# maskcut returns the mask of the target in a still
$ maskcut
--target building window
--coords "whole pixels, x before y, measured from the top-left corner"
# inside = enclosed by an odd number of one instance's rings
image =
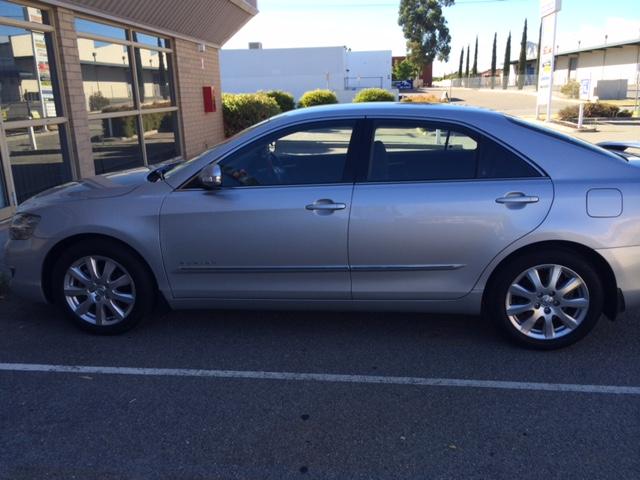
[[[171,43],[168,39],[124,27],[106,24],[83,18],[76,18],[76,25],[84,91],[90,122],[92,143],[96,173],[105,173],[143,165],[150,165],[179,156],[177,119],[178,115],[174,92]]]
[[[53,28],[49,23],[49,14],[47,10],[23,5],[5,0],[0,0],[0,94],[1,122],[0,148],[5,176],[0,178],[0,198],[6,198],[7,191],[12,193],[18,203],[50,187],[71,180],[71,172],[66,137],[67,120],[63,115],[56,75],[53,41]],[[0,200],[0,209],[4,206]]]
[[[63,125],[55,125],[48,128],[28,127],[11,130],[6,130],[6,138],[18,204],[50,187],[68,182],[71,176],[65,153],[65,134]]]
[[[138,118],[135,114],[129,116],[109,118],[89,121],[91,140],[96,174],[100,174],[137,167],[143,164],[143,159],[139,136]]]

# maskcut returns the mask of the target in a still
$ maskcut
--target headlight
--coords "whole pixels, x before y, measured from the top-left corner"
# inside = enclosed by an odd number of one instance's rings
[[[14,215],[12,219],[11,225],[9,230],[10,238],[14,240],[27,240],[32,236],[36,227],[40,221],[41,217],[37,215],[23,213]]]

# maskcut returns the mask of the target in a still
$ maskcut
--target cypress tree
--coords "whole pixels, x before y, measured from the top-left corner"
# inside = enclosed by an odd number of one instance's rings
[[[468,44],[466,55],[466,63],[465,72],[465,76],[468,80],[469,76],[469,63],[470,49]]]
[[[518,64],[518,77],[517,81],[518,85],[518,89],[522,89],[524,85],[526,73],[526,58],[527,36],[527,19],[525,19],[521,42],[520,54]]]
[[[473,65],[472,70],[472,75],[477,77],[478,73],[477,67],[478,49],[478,36],[476,36],[475,48]]]
[[[497,33],[498,32],[494,33],[494,37],[492,49],[491,70],[491,86],[492,90],[495,86],[496,68],[497,57],[496,59],[497,53]]]
[[[509,33],[505,49],[505,53],[503,67],[503,81],[502,88],[507,89],[509,81],[510,69],[511,47],[511,33]]]
[[[463,73],[463,65],[464,51],[464,47],[462,47],[460,55],[459,67],[458,74],[458,78],[460,78],[461,80]]]

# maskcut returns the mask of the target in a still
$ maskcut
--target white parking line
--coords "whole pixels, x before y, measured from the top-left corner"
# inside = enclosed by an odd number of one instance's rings
[[[485,389],[542,391],[626,395],[640,395],[640,387],[634,386],[594,385],[485,380],[441,378],[406,377],[334,374],[279,372],[212,370],[125,367],[52,365],[44,364],[0,363],[0,371],[87,374],[150,376],[220,378],[266,380],[368,384],[404,385],[411,386],[476,388]]]

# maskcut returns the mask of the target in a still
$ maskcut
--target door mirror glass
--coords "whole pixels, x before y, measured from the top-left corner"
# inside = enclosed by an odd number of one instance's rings
[[[202,186],[207,189],[213,189],[218,188],[222,186],[222,171],[220,166],[216,162],[216,164],[207,165],[200,173],[198,178],[201,185]]]

